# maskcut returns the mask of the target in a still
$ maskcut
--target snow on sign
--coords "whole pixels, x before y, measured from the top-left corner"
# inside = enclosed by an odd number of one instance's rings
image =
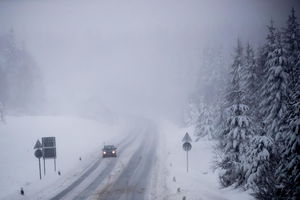
[[[188,133],[187,132],[182,140],[182,142],[192,142],[192,140]]]
[[[34,144],[34,149],[38,149],[42,148],[42,145],[40,141],[38,139],[35,145]]]

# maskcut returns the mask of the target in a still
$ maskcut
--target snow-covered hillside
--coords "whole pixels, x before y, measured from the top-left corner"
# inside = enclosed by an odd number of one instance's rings
[[[109,125],[100,123],[95,121],[72,117],[44,116],[34,116],[30,117],[6,117],[6,124],[0,124],[0,133],[1,137],[0,144],[0,155],[1,159],[0,166],[0,199],[7,199],[7,195],[17,194],[22,186],[25,190],[25,194],[40,190],[49,185],[63,179],[65,182],[92,162],[96,156],[101,156],[100,151],[104,143],[112,143],[116,144],[119,140],[117,137],[122,126],[122,137],[126,137],[124,126],[120,125]],[[34,155],[34,145],[37,140],[48,136],[55,136],[57,145],[57,170],[55,173],[53,160],[46,160],[46,175],[39,181],[38,160]],[[58,169],[61,173],[61,177],[57,173]],[[94,152],[99,150],[99,154]],[[81,162],[78,157],[82,158]]]
[[[166,178],[167,192],[165,199],[172,200],[181,199],[185,196],[188,200],[241,200],[249,200],[254,199],[246,192],[238,189],[228,188],[221,188],[218,177],[218,172],[213,170],[214,150],[215,142],[205,139],[200,140],[197,142],[192,142],[192,148],[189,152],[189,171],[187,174],[186,163],[186,153],[182,147],[182,139],[186,132],[190,132],[190,136],[194,136],[192,130],[180,127],[165,120],[161,125],[160,130],[163,133],[165,142],[166,157],[164,160],[167,174]]]

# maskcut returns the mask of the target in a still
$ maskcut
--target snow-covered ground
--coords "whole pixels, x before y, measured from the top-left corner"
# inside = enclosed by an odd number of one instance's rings
[[[133,126],[127,121],[120,122],[113,125],[104,124],[96,121],[73,117],[45,116],[33,117],[8,117],[6,124],[0,124],[0,131],[1,136],[0,145],[0,156],[2,160],[0,164],[0,199],[47,199],[57,194],[69,186],[99,161],[100,152],[104,142],[120,145],[120,155],[117,159],[109,160],[103,160],[91,174],[73,191],[63,198],[79,198],[81,193],[91,194],[90,199],[100,195],[106,196],[112,186],[119,184],[122,188],[123,177],[128,178],[128,174],[137,174],[144,171],[151,174],[148,178],[151,184],[145,190],[145,199],[154,200],[172,200],[181,199],[185,196],[187,200],[249,200],[253,199],[246,191],[231,188],[221,189],[218,180],[218,172],[213,172],[213,152],[214,141],[202,140],[192,143],[193,147],[189,154],[189,173],[186,172],[186,154],[182,148],[182,139],[187,130],[192,136],[192,131],[178,126],[168,121],[162,121],[155,123],[146,120],[146,122],[134,121]],[[53,169],[53,160],[47,160],[47,174],[40,181],[38,171],[38,160],[33,156],[34,151],[33,147],[37,139],[46,136],[55,136],[57,141],[57,169],[63,174],[59,176]],[[146,151],[147,137],[144,143],[139,135],[149,136],[155,132],[156,144]],[[19,191],[23,186],[26,196],[20,198]],[[139,178],[130,177],[131,181],[144,180]],[[131,167],[135,162],[139,163],[139,166]],[[128,133],[132,133],[132,137],[126,137]],[[140,163],[149,164],[148,167]],[[142,183],[146,185],[146,178]],[[102,175],[107,170],[108,174]],[[94,186],[89,189],[88,185]],[[83,158],[80,162],[79,157]]]
[[[185,196],[187,200],[250,200],[254,198],[246,192],[238,189],[228,188],[225,189],[221,187],[218,181],[218,172],[213,172],[213,161],[214,155],[213,150],[214,142],[207,140],[200,140],[197,142],[192,142],[192,148],[189,152],[189,170],[187,174],[186,165],[186,153],[182,147],[182,139],[187,131],[193,139],[192,130],[181,128],[169,122],[166,121],[161,124],[160,131],[164,140],[166,155],[161,156],[166,156],[165,161],[166,181],[167,193],[164,199],[169,200],[181,199]]]
[[[82,173],[83,169],[86,169],[96,158],[100,154],[100,150],[105,142],[115,144],[120,141],[120,131],[124,138],[126,134],[126,129],[123,123],[111,125],[100,123],[96,121],[73,117],[49,116],[28,116],[26,117],[7,117],[6,124],[0,124],[0,156],[1,160],[0,165],[0,199],[6,199],[17,198],[21,187],[25,189],[25,194],[32,194],[45,188],[50,187],[59,182],[74,181],[76,174]],[[34,151],[33,147],[36,141],[42,137],[55,136],[57,145],[57,170],[55,173],[53,160],[46,160],[46,176],[43,175],[42,180],[39,181],[38,160],[34,155]],[[57,171],[59,170],[62,175],[58,176]],[[81,162],[78,157],[82,158]]]

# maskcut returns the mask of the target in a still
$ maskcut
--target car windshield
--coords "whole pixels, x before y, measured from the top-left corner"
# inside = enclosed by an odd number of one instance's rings
[[[104,146],[104,149],[109,150],[115,149],[115,147],[111,145],[106,145],[108,146]]]

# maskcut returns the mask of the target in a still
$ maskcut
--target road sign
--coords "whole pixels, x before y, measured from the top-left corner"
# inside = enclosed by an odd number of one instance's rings
[[[36,157],[40,159],[43,155],[42,150],[38,149],[37,149],[34,154],[35,156]]]
[[[42,148],[42,145],[40,141],[38,139],[35,145],[34,144],[34,149],[38,149]]]
[[[182,140],[182,142],[192,142],[192,140],[188,133],[187,132]]]
[[[43,137],[42,140],[43,159],[44,163],[44,174],[46,174],[45,161],[45,159],[53,158],[54,160],[54,171],[56,171],[56,142],[55,137]]]
[[[42,144],[43,148],[55,148],[56,146],[55,137],[43,137],[42,140]]]
[[[42,179],[41,174],[41,168],[40,159],[43,155],[42,150],[38,149],[37,149],[34,154],[39,160],[39,173],[40,179]]]
[[[191,144],[192,140],[188,133],[186,131],[186,133],[182,140],[183,144],[182,146],[184,150],[185,151],[186,151],[187,171],[188,173],[188,167],[189,169],[188,164],[188,150],[189,152],[192,148],[192,145]]]
[[[43,156],[45,159],[50,158],[56,158],[56,148],[43,148]]]
[[[185,142],[183,145],[184,152],[185,151],[190,151],[192,147],[192,146],[189,142]]]
[[[56,144],[55,137],[44,137],[43,136],[42,141],[43,157],[44,159],[49,158],[56,158]]]

